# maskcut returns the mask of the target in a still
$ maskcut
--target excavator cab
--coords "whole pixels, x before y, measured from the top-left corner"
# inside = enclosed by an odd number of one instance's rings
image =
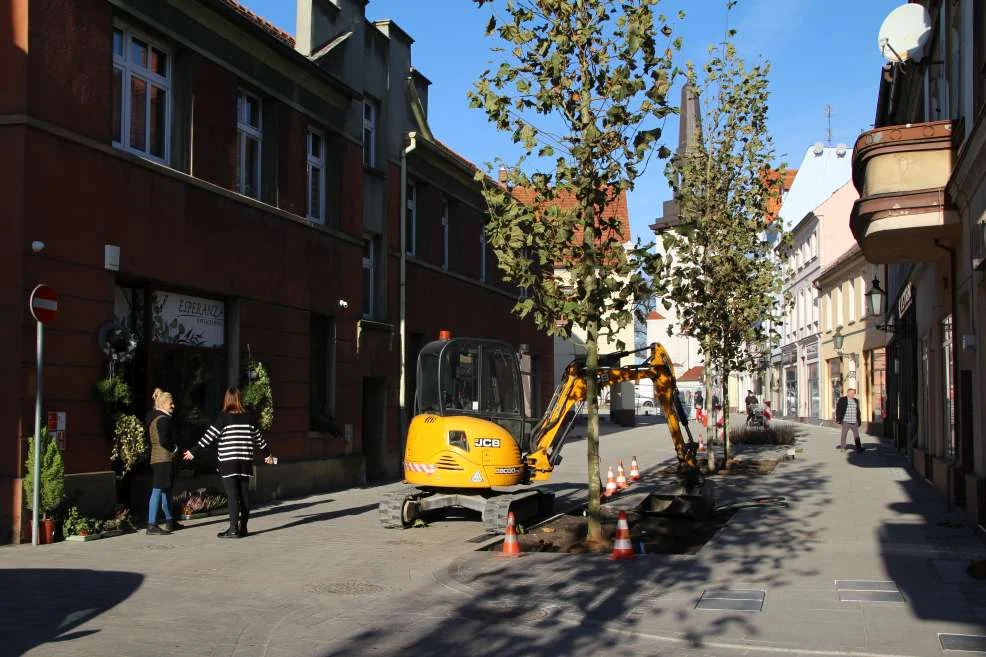
[[[522,445],[525,419],[520,370],[517,356],[510,344],[494,340],[471,338],[455,338],[430,342],[422,348],[418,360],[415,414],[431,414],[443,417],[462,416],[482,419],[495,423],[510,433],[518,445]]]

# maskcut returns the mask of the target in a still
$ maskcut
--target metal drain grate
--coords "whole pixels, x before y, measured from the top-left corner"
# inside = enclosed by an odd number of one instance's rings
[[[761,590],[705,590],[695,608],[695,609],[761,612],[765,598],[765,591]]]
[[[907,601],[894,582],[885,580],[834,580],[840,602],[874,602],[903,603]]]
[[[972,635],[949,634],[939,633],[939,639],[943,650],[948,651],[981,652],[986,654],[986,636]]]

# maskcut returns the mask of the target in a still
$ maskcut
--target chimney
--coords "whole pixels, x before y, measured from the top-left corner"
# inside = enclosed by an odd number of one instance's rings
[[[507,171],[505,167],[501,165],[498,172],[498,179],[501,184],[506,184],[507,180]]]

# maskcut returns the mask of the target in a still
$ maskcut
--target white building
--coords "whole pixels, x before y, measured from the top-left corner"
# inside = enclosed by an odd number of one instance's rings
[[[820,418],[820,370],[819,299],[815,281],[822,269],[850,248],[853,243],[844,236],[850,210],[857,194],[851,183],[851,152],[846,146],[826,147],[819,143],[807,149],[790,190],[783,201],[779,213],[786,229],[792,232],[793,244],[785,254],[788,277],[784,291],[793,301],[786,311],[781,331],[780,358],[773,364],[772,393],[776,414],[791,417]]]

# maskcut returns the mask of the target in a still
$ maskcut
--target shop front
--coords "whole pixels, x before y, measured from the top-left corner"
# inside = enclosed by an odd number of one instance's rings
[[[793,345],[783,352],[784,371],[784,415],[791,417],[796,417],[799,415],[798,408],[798,383],[797,360],[797,347]]]
[[[818,419],[820,415],[820,389],[818,355],[818,344],[816,340],[808,343],[804,346],[804,350],[806,363],[806,376],[808,404],[807,413],[809,417]]]
[[[130,384],[135,409],[142,414],[151,408],[151,396],[155,388],[170,392],[174,397],[178,444],[184,447],[194,445],[221,409],[224,390],[227,385],[226,320],[226,301],[219,299],[196,296],[144,286],[118,285],[115,290],[114,322],[128,330],[135,339],[136,348],[129,362],[122,363],[117,373]]]

